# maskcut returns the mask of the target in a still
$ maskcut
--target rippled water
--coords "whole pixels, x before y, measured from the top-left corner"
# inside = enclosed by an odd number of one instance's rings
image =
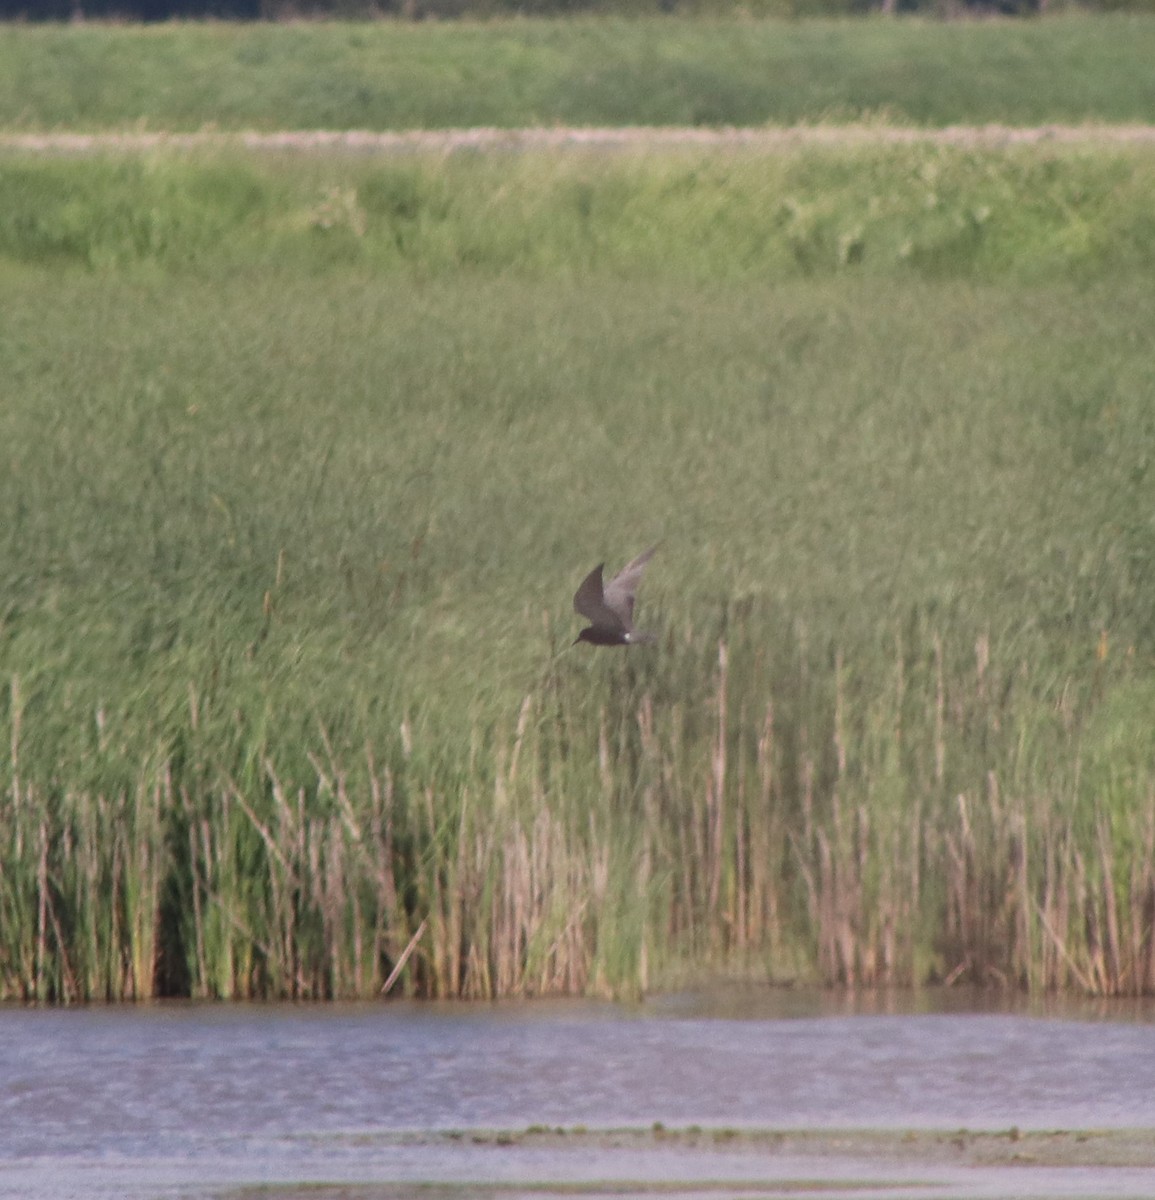
[[[498,1159],[470,1143],[388,1137],[402,1131],[522,1129],[530,1125],[826,1127],[973,1128],[1155,1128],[1155,1011],[1147,1006],[1063,1009],[1054,1013],[974,1010],[990,1002],[973,997],[841,998],[744,988],[664,998],[641,1008],[550,1002],[488,1006],[165,1006],[55,1011],[0,1009],[0,1195],[23,1196],[205,1196],[221,1186],[272,1181],[555,1179],[600,1177],[591,1158],[525,1149]],[[696,1168],[677,1151],[649,1152],[603,1168],[632,1178],[687,1179],[726,1166],[717,1156]],[[1155,1194],[1154,1172],[1138,1178],[1136,1195]]]

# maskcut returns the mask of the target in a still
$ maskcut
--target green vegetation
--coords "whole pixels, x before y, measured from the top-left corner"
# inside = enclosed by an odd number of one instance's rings
[[[746,970],[781,978],[903,982],[955,978],[1111,992],[1154,987],[1153,487],[1151,155],[1148,151],[919,149],[469,157],[378,162],[316,156],[280,162],[222,155],[3,161],[0,440],[0,995],[62,1000],[155,994],[349,996],[393,990],[434,996],[635,989],[689,971]],[[572,588],[600,558],[615,564],[661,538],[640,601],[661,645],[626,653],[573,650]]]
[[[591,19],[414,25],[399,23],[271,25],[199,24],[153,26],[0,26],[0,127],[7,130],[157,128],[161,129],[408,128],[574,124],[755,125],[877,116],[927,125],[1155,120],[1150,64],[1155,60],[1155,15],[1070,15],[1033,22],[946,23],[911,19],[786,22],[743,19]]]
[[[280,158],[229,152],[73,159],[8,155],[0,163],[0,256],[15,262],[43,266],[230,272],[276,269],[310,274],[363,268],[421,278],[511,272],[541,280],[593,272],[625,279],[765,282],[797,277],[962,278],[997,280],[1090,279],[1155,271],[1155,146],[1120,148],[1093,144],[995,148],[937,145],[930,141],[902,146],[861,143],[716,149],[619,150],[406,152],[387,158],[311,152]]]

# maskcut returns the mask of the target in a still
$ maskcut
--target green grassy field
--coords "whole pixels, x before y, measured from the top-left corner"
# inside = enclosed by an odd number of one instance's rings
[[[803,22],[676,18],[428,23],[106,26],[62,27],[0,25],[0,129],[221,128],[421,128],[574,124],[750,124],[852,119],[873,116],[934,126],[953,123],[1148,122],[1155,120],[1150,64],[1155,58],[1155,16],[1075,14],[1038,21],[819,20]]]
[[[702,971],[899,984],[948,977],[1116,992],[1153,986],[1152,588],[1151,153],[1141,149],[966,151],[926,147],[846,151],[425,158],[390,164],[339,157],[240,160],[227,154],[3,160],[0,448],[2,827],[0,991],[7,996],[374,995],[413,945],[395,988],[432,995],[635,989]],[[624,654],[573,649],[572,589],[598,560],[615,565],[659,539],[639,608],[661,643]]]

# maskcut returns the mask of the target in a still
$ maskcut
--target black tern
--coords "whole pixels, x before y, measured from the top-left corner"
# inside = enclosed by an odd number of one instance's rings
[[[657,547],[654,546],[637,556],[604,586],[602,576],[604,564],[599,564],[582,582],[574,596],[574,610],[592,623],[581,631],[574,644],[584,641],[596,645],[628,645],[654,642],[658,639],[653,633],[634,631],[633,618],[635,596],[644,568]]]

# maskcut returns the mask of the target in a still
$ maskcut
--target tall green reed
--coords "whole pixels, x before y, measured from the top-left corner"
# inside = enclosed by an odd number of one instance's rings
[[[590,703],[587,665],[562,658],[506,721],[475,730],[468,749],[422,746],[406,720],[386,743],[352,750],[318,728],[305,758],[285,767],[239,742],[232,762],[204,760],[195,771],[157,750],[120,789],[46,791],[20,777],[20,741],[30,733],[11,679],[0,990],[25,1000],[148,999],[180,978],[195,996],[370,997],[389,991],[440,997],[632,992],[692,973],[738,970],[763,977],[864,985],[970,981],[1039,990],[1070,987],[1101,994],[1148,992],[1152,987],[1155,805],[1145,770],[1114,791],[1089,790],[1085,763],[1099,700],[1037,693],[1019,661],[983,631],[961,647],[958,632],[919,621],[866,649],[812,644],[805,630],[757,612],[729,622],[724,636],[667,636],[659,663],[621,656],[593,667],[613,688]],[[699,693],[676,694],[668,686],[682,670],[703,680]],[[1105,673],[1105,689],[1131,687],[1126,667]]]

